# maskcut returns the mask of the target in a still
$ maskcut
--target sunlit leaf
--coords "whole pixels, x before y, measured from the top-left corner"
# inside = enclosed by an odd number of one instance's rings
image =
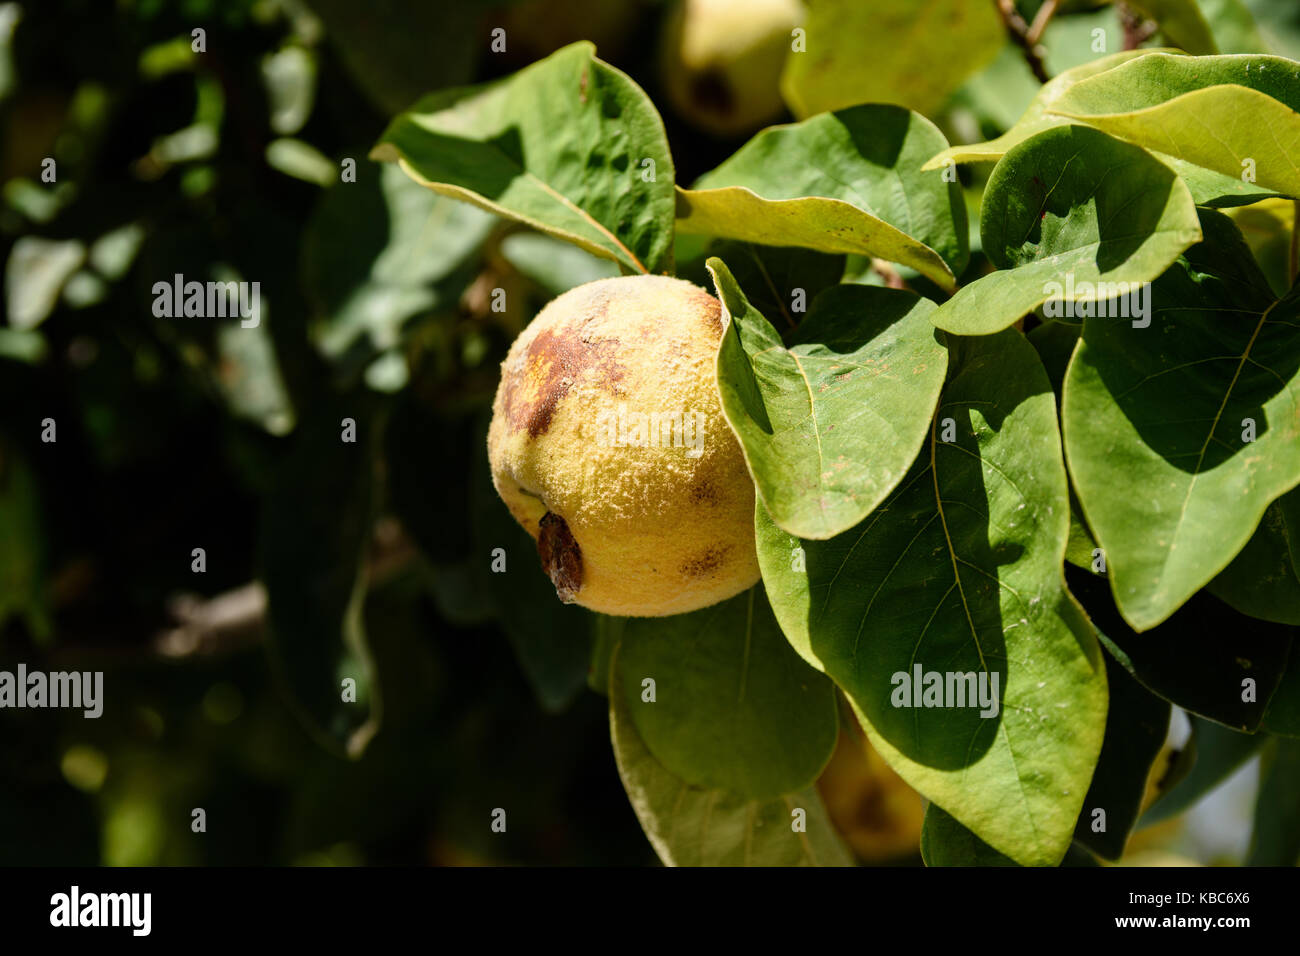
[[[721,260],[713,259],[709,264],[729,323],[718,352],[718,375],[723,411],[738,437],[768,514],[783,529],[804,538],[827,539],[857,524],[891,492],[904,475],[924,441],[947,366],[947,352],[929,321],[932,303],[904,291],[847,285],[825,291],[800,325],[788,350],[767,320],[752,307]]]
[[[800,246],[825,252],[868,255],[909,266],[949,290],[968,260],[966,212],[958,183],[946,181],[939,172],[922,173],[921,162],[946,145],[943,135],[926,118],[895,106],[860,106],[765,130],[688,190],[678,189],[679,230],[776,246]]]
[[[983,251],[999,270],[964,286],[931,317],[939,328],[959,334],[987,334],[1001,330],[1053,298],[1070,303],[1111,299],[1102,288],[1127,288],[1153,280],[1174,262],[1179,253],[1200,238],[1195,205],[1187,188],[1169,168],[1142,150],[1082,127],[1050,128],[1011,148],[995,168],[984,193],[981,233]]]
[[[800,117],[864,102],[894,103],[931,115],[966,78],[993,60],[1003,44],[1006,33],[993,3],[970,3],[965,0],[876,0],[868,5],[857,0],[810,0],[806,24],[806,51],[790,54],[782,79],[782,93],[794,113]]]
[[[596,58],[592,44],[580,41],[502,81],[469,90],[461,89],[429,94],[389,124],[371,158],[396,162],[417,182],[451,198],[463,200],[573,242],[599,256],[612,259],[628,272],[663,272],[671,265],[674,169],[661,120],[645,93],[625,74]]]
[[[1016,331],[963,341],[936,411],[932,435],[900,487],[860,525],[828,541],[798,541],[776,527],[761,507],[756,517],[760,566],[779,621],[792,646],[845,690],[874,746],[906,781],[990,845],[1023,864],[1054,865],[1065,855],[1101,745],[1106,712],[1106,686],[1101,654],[1089,622],[1065,589],[1061,571],[1068,529],[1068,501],[1050,384],[1034,351]],[[900,679],[924,671],[984,677],[987,701],[997,681],[997,706],[903,707]]]
[[[1088,318],[1066,378],[1062,414],[1064,438],[1071,475],[1088,523],[1105,555],[1116,599],[1128,623],[1140,632],[1159,624],[1228,565],[1251,537],[1270,502],[1300,482],[1300,294],[1276,302],[1235,228],[1224,216],[1207,210],[1201,214],[1207,237],[1152,285],[1150,326],[1109,318]]]
[[[1276,56],[1246,55],[1190,58],[1157,53],[1141,57],[1075,84],[1049,107],[1052,113],[1094,126],[1106,133],[1224,175],[1248,180],[1288,196],[1300,196],[1300,112],[1300,64]]]

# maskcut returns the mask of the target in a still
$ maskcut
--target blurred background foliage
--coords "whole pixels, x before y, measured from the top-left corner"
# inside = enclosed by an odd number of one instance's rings
[[[0,325],[0,669],[104,670],[106,706],[98,721],[68,711],[0,710],[0,864],[646,864],[655,860],[622,791],[610,749],[601,652],[619,622],[560,605],[535,563],[511,576],[487,573],[493,547],[526,562],[533,547],[493,495],[483,447],[499,360],[518,331],[553,295],[614,268],[582,251],[430,192],[366,157],[390,116],[429,90],[494,79],[580,38],[634,77],[661,107],[682,185],[714,167],[761,125],[786,120],[771,41],[740,26],[763,20],[784,39],[806,13],[796,2],[762,2],[760,15],[723,0],[709,30],[667,0],[34,0],[0,3],[0,237],[6,321]],[[819,786],[836,826],[863,862],[919,863],[920,798],[883,766],[850,722]],[[954,143],[997,136],[1017,119],[1039,86],[1016,46],[1008,41],[933,116]],[[1300,54],[1300,6],[1293,0],[1199,0],[1221,48]],[[1218,862],[1242,859],[1252,784],[1246,779],[1214,811],[1217,824],[1198,836],[1195,820],[1143,831],[1132,849]],[[152,286],[174,277],[260,282],[262,323],[155,317]],[[1123,47],[1121,11],[1109,3],[1066,2],[1042,37],[1051,74]],[[803,253],[780,264],[819,281],[887,281],[864,262]],[[678,243],[679,274],[702,281],[707,244],[691,236]],[[342,676],[358,680],[358,703],[337,701]],[[339,442],[340,419],[356,421],[357,443]],[[506,834],[488,828],[495,807],[508,811]],[[191,832],[192,809],[206,810],[207,833]],[[1031,23],[1041,3],[1018,0],[1018,12]],[[959,36],[928,36],[936,56]],[[57,442],[42,442],[43,420],[54,419]],[[193,572],[193,548],[205,549],[206,571]],[[505,29],[506,50],[490,49],[495,27]]]

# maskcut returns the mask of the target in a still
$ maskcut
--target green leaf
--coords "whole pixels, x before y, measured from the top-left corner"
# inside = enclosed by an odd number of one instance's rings
[[[1147,54],[1148,50],[1133,50],[1116,53],[1069,69],[1043,84],[1018,121],[1000,137],[982,143],[953,145],[930,158],[922,168],[927,171],[941,168],[950,163],[995,162],[1013,147],[1045,130],[1070,124],[1067,119],[1048,113],[1049,108],[1071,87],[1082,80],[1106,71],[1133,58]]]
[[[409,177],[441,194],[460,199],[572,242],[594,254],[612,260],[631,273],[670,271],[674,208],[673,188],[674,168],[662,122],[645,93],[625,74],[595,57],[592,44],[579,41],[508,78],[484,87],[432,93],[393,120],[370,155],[376,160],[397,161]]]
[[[1138,821],[1138,829],[1154,825],[1177,816],[1195,804],[1225,781],[1258,751],[1267,738],[1236,732],[1214,722],[1191,715],[1192,734],[1178,759],[1179,764],[1190,764],[1175,784],[1157,798]]]
[[[5,269],[5,303],[10,325],[17,330],[30,330],[41,324],[57,305],[60,293],[69,280],[86,260],[86,246],[77,240],[55,240],[32,236],[23,236],[14,241]]]
[[[1200,55],[1220,53],[1206,20],[1197,4],[1197,0],[1130,0],[1130,5],[1137,11],[1145,14],[1158,23],[1162,32],[1171,43],[1191,54]]]
[[[318,186],[329,187],[335,182],[340,172],[331,160],[310,144],[296,138],[282,137],[269,142],[264,155],[268,165],[281,173]]]
[[[1043,85],[1020,119],[1003,135],[987,142],[953,146],[931,158],[922,169],[937,169],[949,163],[996,162],[1012,148],[1045,130],[1074,124],[1075,120],[1054,112],[1055,105],[1075,85],[1086,79],[1103,74],[1135,58],[1150,55],[1151,50],[1133,50],[1113,54],[1069,69]],[[1175,171],[1184,182],[1198,205],[1229,206],[1255,202],[1278,194],[1260,184],[1244,182],[1238,170],[1230,175],[1213,171],[1159,151],[1148,144],[1147,148],[1159,159]]]
[[[1075,830],[1075,841],[1108,860],[1118,860],[1123,854],[1128,837],[1137,822],[1149,772],[1167,737],[1171,714],[1169,703],[1150,693],[1108,655],[1106,665],[1109,700],[1105,737],[1098,763]],[[1100,809],[1105,816],[1095,815]]]
[[[1065,853],[1102,743],[1106,705],[1104,666],[1090,624],[1065,589],[1061,571],[1068,528],[1068,503],[1051,387],[1033,348],[1015,331],[960,342],[961,355],[942,394],[929,441],[900,487],[858,527],[827,541],[794,541],[759,508],[756,517],[760,567],[778,619],[790,642],[806,660],[828,673],[848,695],[874,746],[906,781],[996,849],[1026,865],[1055,865]],[[901,708],[899,680],[921,665],[926,672],[996,675],[1000,704],[996,717],[980,717],[980,708]],[[946,427],[954,431],[951,442],[941,440]]]
[[[678,189],[679,230],[778,246],[800,246],[825,252],[862,254],[907,265],[949,291],[968,260],[968,227],[960,186],[937,173],[922,173],[920,167],[925,158],[947,145],[942,133],[926,118],[898,107],[865,105],[762,131],[719,167],[705,176],[690,190]]]
[[[713,281],[705,263],[715,257],[727,263],[738,285],[745,290],[752,306],[784,328],[793,329],[806,316],[808,307],[822,291],[840,283],[845,273],[846,257],[797,247],[768,246],[733,240],[711,240],[696,254],[692,253],[686,262],[679,255],[677,276],[707,289]]]
[[[5,326],[0,328],[0,358],[8,359],[30,365],[39,365],[45,361],[49,353],[48,344],[43,334],[36,330],[23,330]]]
[[[964,123],[969,120],[974,122],[974,128],[966,124],[965,129],[990,130],[1009,130],[1042,89],[1042,85],[1033,75],[1025,61],[1021,49],[1006,43],[990,65],[973,76],[956,91],[947,108],[951,116]],[[960,145],[951,149],[961,149]]]
[[[421,0],[369,0],[361,5],[351,0],[310,0],[310,9],[324,21],[328,39],[359,88],[385,113],[402,109],[427,90],[465,82],[472,73],[480,50],[486,49],[487,41],[479,34],[484,2],[429,5]]]
[[[1290,273],[1290,248],[1297,207],[1295,201],[1278,198],[1265,198],[1252,205],[1230,209],[1226,213],[1241,231],[1256,260],[1267,279],[1270,287],[1277,297],[1284,296],[1292,284]]]
[[[718,352],[718,379],[723,411],[740,441],[750,472],[771,517],[780,528],[804,538],[827,539],[859,523],[897,486],[924,442],[947,367],[947,353],[929,319],[933,304],[908,292],[848,284],[827,290],[814,303],[788,350],[767,320],[752,307],[721,260],[711,259],[708,264],[729,322]]]
[[[1082,326],[1060,321],[1046,321],[1035,327],[1026,336],[1038,352],[1052,385],[1059,407],[1064,377],[1069,361],[1078,342]],[[1093,564],[1096,545],[1087,527],[1073,489],[1069,490],[1070,514],[1070,528],[1065,560],[1080,567],[1088,568]]]
[[[1300,196],[1300,113],[1300,64],[1279,57],[1256,54],[1195,58],[1152,53],[1075,84],[1048,108],[1053,113],[1088,124],[1111,135],[1227,176],[1242,178],[1248,160],[1259,185],[1288,196]]]
[[[1004,28],[993,4],[960,0],[876,0],[868,5],[857,0],[810,0],[806,22],[806,51],[789,55],[782,78],[782,93],[794,114],[801,117],[865,102],[895,103],[931,115],[965,79],[992,61],[1005,42]]]
[[[1245,619],[1213,596],[1202,592],[1160,626],[1138,635],[1121,619],[1105,581],[1088,573],[1067,569],[1067,582],[1098,628],[1104,645],[1124,668],[1152,692],[1186,710],[1238,730],[1255,732],[1283,675],[1293,630],[1283,626]],[[1253,680],[1254,692],[1252,700],[1243,700],[1245,680]]]
[[[1240,553],[1206,588],[1215,595],[1242,613],[1273,622],[1300,626],[1300,489],[1285,494],[1270,504],[1254,534]]]
[[[695,786],[729,791],[741,797],[764,800],[800,790],[813,783],[829,760],[835,744],[838,725],[835,695],[831,682],[805,665],[784,640],[762,589],[755,587],[719,604],[693,613],[663,618],[628,619],[616,664],[630,719],[650,752],[670,773]],[[645,680],[654,680],[654,700],[644,700]]]
[[[1066,370],[1080,337],[1081,329],[1079,325],[1055,321],[1044,321],[1025,335],[1038,353],[1055,393],[1059,396],[1062,389]]]
[[[283,435],[292,430],[295,420],[295,411],[289,397],[271,336],[266,306],[259,306],[259,324],[246,328],[233,323],[219,325],[215,331],[215,342],[218,358],[215,364],[216,383],[232,415],[253,421],[273,435]],[[220,277],[227,281],[235,281],[236,275],[230,274]]]
[[[1260,727],[1268,733],[1292,737],[1300,737],[1300,652],[1294,639],[1286,667],[1276,689],[1270,698]]]
[[[1060,865],[1064,867],[1099,867],[1101,864],[1097,858],[1076,840],[1070,846]]]
[[[538,284],[551,296],[557,296],[571,288],[603,278],[611,278],[619,275],[619,269],[613,262],[592,255],[573,245],[543,234],[523,232],[506,236],[499,246],[503,257],[520,272]]]
[[[341,400],[319,405],[300,426],[287,453],[275,469],[263,504],[258,547],[261,575],[267,591],[268,653],[295,709],[322,743],[358,758],[378,728],[381,703],[361,618],[366,589],[365,551],[369,543],[372,515],[374,458],[379,420],[362,402]],[[344,417],[355,420],[355,442],[341,441]],[[343,680],[355,680],[355,701],[344,701]]]
[[[611,735],[617,767],[633,808],[659,858],[669,866],[849,866],[850,858],[831,825],[815,786],[765,799],[753,799],[722,789],[690,784],[669,770],[654,756],[639,735],[618,675],[623,669],[617,649],[609,692]],[[804,810],[805,831],[797,831],[794,826],[797,811]]]
[[[622,635],[626,619],[607,615],[595,614],[594,619],[594,634],[586,684],[590,690],[608,697],[611,678],[611,668],[614,651]]]
[[[1017,867],[1016,861],[995,850],[937,805],[931,802],[926,809],[921,838],[921,853],[926,866],[967,867]]]
[[[1268,42],[1270,50],[1295,59],[1300,58],[1300,9],[1290,0],[1247,0],[1250,8]]]
[[[261,74],[269,103],[270,125],[273,131],[283,137],[299,132],[310,116],[314,105],[317,82],[317,61],[315,55],[302,47],[286,45],[282,49],[264,56],[261,62]]]
[[[1051,299],[1076,302],[1109,300],[1115,293],[1103,294],[1097,284],[1144,283],[1153,280],[1174,262],[1180,252],[1201,238],[1192,194],[1170,169],[1148,153],[1087,128],[1074,126],[1049,129],[1011,148],[994,169],[984,195],[981,234],[983,251],[999,270],[962,288],[933,314],[934,324],[947,331],[968,335],[988,334],[1005,328]]]
[[[1151,324],[1143,329],[1112,318],[1088,318],[1066,378],[1062,417],[1066,451],[1072,477],[1089,526],[1105,554],[1116,598],[1126,621],[1139,632],[1159,624],[1228,565],[1249,540],[1270,502],[1300,482],[1300,294],[1276,303],[1238,232],[1223,215],[1206,210],[1201,215],[1207,238],[1151,286]],[[1243,440],[1248,419],[1258,432],[1253,442]]]
[[[1300,801],[1296,798],[1300,790],[1300,740],[1276,739],[1269,744],[1262,757],[1250,852],[1246,861],[1247,866],[1294,866],[1300,863]]]
[[[1197,0],[1200,9],[1211,30],[1219,50],[1223,54],[1272,52],[1264,40],[1253,15],[1245,0]]]
[[[1097,546],[1084,520],[1073,489],[1070,489],[1070,527],[1065,560],[1078,567],[1086,569],[1090,568],[1096,560]]]
[[[337,183],[323,195],[305,231],[302,258],[302,282],[317,315],[310,332],[321,353],[336,360],[358,349],[366,359],[399,343],[410,320],[455,303],[470,277],[462,276],[497,220],[474,206],[438,195],[416,184],[395,167],[362,166],[356,183]]]

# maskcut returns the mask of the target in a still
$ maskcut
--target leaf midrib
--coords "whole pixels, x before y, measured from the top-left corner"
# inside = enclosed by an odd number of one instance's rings
[[[1186,522],[1188,506],[1197,480],[1202,473],[1201,469],[1207,452],[1235,387],[1252,349],[1270,314],[1281,300],[1271,305],[1261,316],[1243,351],[1232,379],[1216,412],[1198,455],[1198,459],[1188,484],[1186,493],[1178,511],[1171,547],[1164,551],[1160,567],[1160,579],[1164,580],[1173,554]]]

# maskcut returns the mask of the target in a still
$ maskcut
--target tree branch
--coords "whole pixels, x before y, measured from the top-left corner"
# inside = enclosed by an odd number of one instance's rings
[[[1056,3],[1050,0],[1043,6],[1052,8],[1044,18],[1042,8],[1035,18],[1036,33],[1032,32],[1035,28],[1030,27],[1016,9],[1014,0],[995,0],[1007,32],[1012,41],[1021,48],[1022,54],[1033,75],[1042,83],[1048,82],[1050,78],[1043,61],[1045,50],[1037,44],[1042,32],[1055,9]]]
[[[175,624],[154,637],[153,648],[160,655],[172,659],[230,653],[258,643],[265,635],[267,600],[265,588],[260,581],[253,581],[207,599],[191,594],[179,594],[168,600],[168,612]],[[386,518],[379,521],[374,529],[366,567],[368,587],[380,585],[394,577],[417,557],[417,550],[396,519]]]
[[[1147,19],[1141,14],[1137,13],[1125,1],[1118,4],[1121,23],[1124,35],[1124,50],[1135,50],[1153,36],[1158,29],[1158,25],[1155,21]]]
[[[1026,34],[1026,41],[1035,46],[1040,42],[1047,26],[1058,8],[1059,0],[1046,0],[1037,12]]]

